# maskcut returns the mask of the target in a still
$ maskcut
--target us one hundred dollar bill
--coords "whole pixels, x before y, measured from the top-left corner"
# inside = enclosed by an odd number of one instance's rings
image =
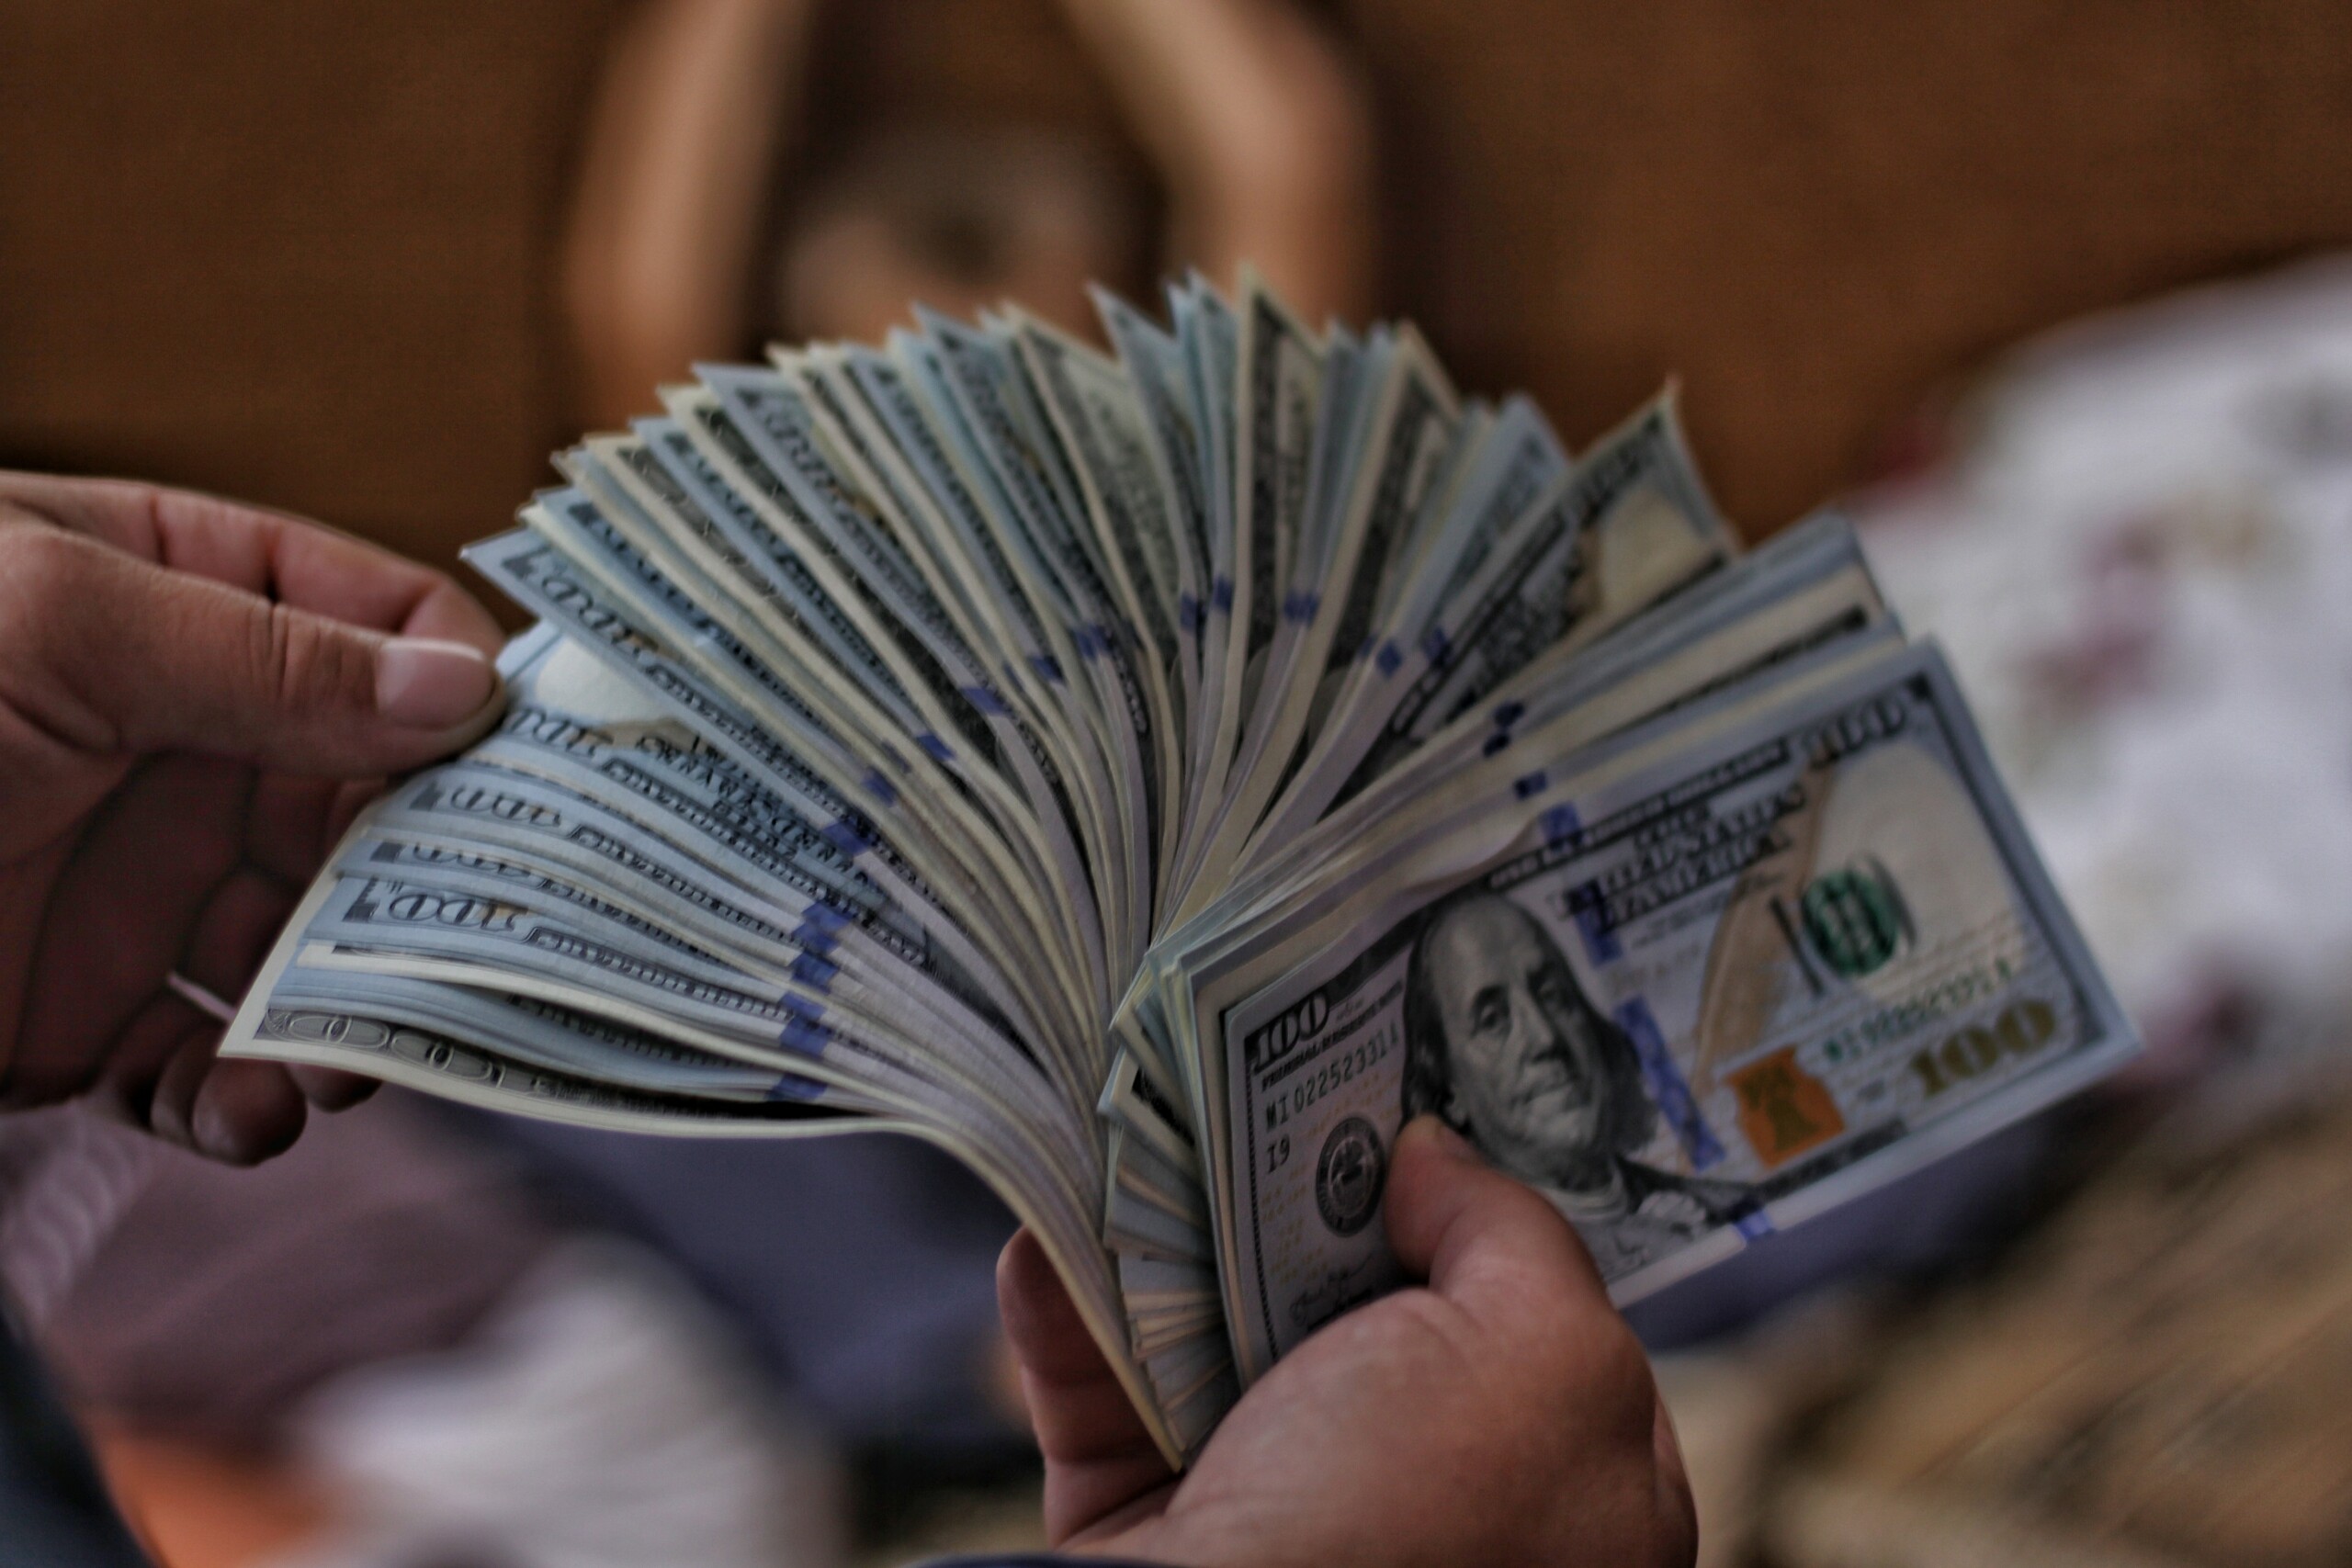
[[[1194,979],[1193,1010],[1222,1051],[1225,1102],[1218,1110],[1236,1346],[1252,1376],[1336,1313],[1394,1284],[1396,1273],[1374,1219],[1388,1150],[1404,1120],[1438,1114],[1570,1218],[1621,1300],[1646,1294],[2009,1120],[2114,1066],[2134,1041],[2003,797],[1945,666],[1933,649],[1893,647],[1812,668],[1801,687],[1770,675],[1631,738],[1619,756],[1571,756],[1513,780],[1478,810],[1475,831],[1403,852],[1352,878],[1348,897],[1293,933],[1276,915],[1250,949]]]
[[[1011,307],[967,323],[921,310],[885,344],[789,350],[661,391],[661,412],[557,455],[563,479],[469,558],[540,623],[506,649],[507,719],[463,756],[402,780],[360,818],[285,931],[230,1030],[231,1054],[341,1068],[515,1114],[681,1136],[800,1136],[873,1127],[925,1138],[970,1165],[1036,1234],[1156,1443],[1182,1465],[1255,1377],[1329,1319],[1400,1283],[1381,1221],[1390,1149],[1409,1116],[1440,1115],[1561,1209],[1623,1301],[1683,1278],[2053,1100],[2128,1055],[2134,1042],[2007,803],[1942,661],[1906,641],[1845,524],[1825,514],[1746,552],[1706,494],[1668,394],[1577,456],[1526,398],[1465,399],[1409,325],[1315,331],[1247,274],[1232,298],[1195,276],[1169,290],[1167,321],[1102,294],[1100,347]]]

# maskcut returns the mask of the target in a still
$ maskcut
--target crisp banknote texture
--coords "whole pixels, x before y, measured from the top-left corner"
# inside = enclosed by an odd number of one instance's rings
[[[1745,553],[1693,466],[1669,392],[1577,456],[1526,398],[1465,399],[1409,324],[1313,329],[1249,274],[1230,298],[1196,276],[1169,290],[1167,321],[1100,293],[1101,347],[1012,306],[968,323],[921,310],[884,344],[776,348],[764,366],[703,366],[646,417],[556,455],[561,479],[468,558],[539,623],[505,650],[506,718],[466,754],[399,781],[360,818],[298,908],[230,1027],[228,1053],[343,1069],[514,1114],[678,1136],[806,1136],[880,1128],[930,1140],[978,1171],[1036,1235],[1160,1452],[1182,1465],[1255,1378],[1323,1322],[1400,1282],[1380,1218],[1390,1149],[1408,1117],[1440,1115],[1560,1207],[1622,1300],[1684,1277],[2062,1095],[2130,1053],[2133,1039],[2015,819],[1939,658],[1907,643],[1846,525],[1825,514]]]
[[[1577,1225],[1608,1281],[1637,1295],[1799,1218],[2015,1099],[2108,1066],[2131,1038],[1994,783],[1949,677],[1932,650],[1894,648],[1793,702],[1769,686],[1734,707],[1669,722],[1638,768],[1599,762],[1490,812],[1525,825],[1505,843],[1460,866],[1409,853],[1363,882],[1347,906],[1298,942],[1289,972],[1223,1007],[1230,1166],[1247,1366],[1258,1371],[1335,1312],[1395,1282],[1384,1239],[1371,1222],[1386,1150],[1404,1119],[1427,1111],[1458,1123],[1503,1168],[1538,1189]]]

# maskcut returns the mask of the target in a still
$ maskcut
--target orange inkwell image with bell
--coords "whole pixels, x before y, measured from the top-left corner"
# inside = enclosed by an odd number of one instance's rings
[[[1826,1087],[1798,1065],[1793,1046],[1775,1052],[1729,1076],[1728,1080],[1737,1098],[1740,1129],[1761,1160],[1770,1167],[1778,1165],[1843,1133],[1845,1122]]]

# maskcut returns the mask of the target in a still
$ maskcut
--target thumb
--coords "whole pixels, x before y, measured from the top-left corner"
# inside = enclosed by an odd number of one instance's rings
[[[0,559],[0,694],[49,732],[91,751],[198,750],[295,773],[362,775],[411,768],[450,751],[489,727],[499,689],[494,668],[480,650],[460,643],[387,635],[268,600],[241,589],[163,567],[61,529],[8,529]]]
[[[1135,1504],[1170,1479],[1167,1466],[1091,1334],[1041,1243],[1025,1228],[1015,1235],[1000,1258],[998,1275],[1000,1308],[1008,1340],[1021,1365],[1024,1397],[1041,1453],[1046,1461],[1045,1510],[1048,1539],[1057,1545]]]
[[[1551,1205],[1526,1186],[1488,1166],[1470,1144],[1434,1115],[1424,1114],[1407,1125],[1399,1136],[1383,1201],[1391,1246],[1406,1269],[1427,1279],[1430,1289],[1476,1314],[1510,1311],[1521,1303],[1536,1303],[1552,1314],[1566,1300],[1612,1312],[1598,1270],[1573,1228]]]

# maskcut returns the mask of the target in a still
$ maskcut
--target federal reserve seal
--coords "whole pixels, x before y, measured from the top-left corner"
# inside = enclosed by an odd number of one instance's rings
[[[1385,1149],[1373,1124],[1362,1117],[1351,1116],[1340,1122],[1327,1138],[1318,1158],[1315,1186],[1317,1207],[1324,1223],[1336,1235],[1350,1236],[1363,1229],[1376,1211],[1383,1189],[1385,1170]]]

